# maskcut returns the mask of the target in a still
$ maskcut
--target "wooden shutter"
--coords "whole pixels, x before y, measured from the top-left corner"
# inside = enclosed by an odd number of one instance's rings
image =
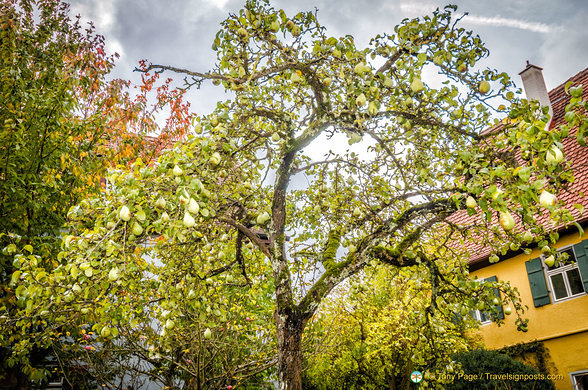
[[[573,247],[576,258],[577,263],[580,273],[585,292],[588,292],[588,239],[577,244]]]
[[[534,306],[539,307],[550,304],[550,299],[544,274],[543,269],[542,263],[540,258],[536,258],[525,263],[526,267],[531,291],[533,299]]]

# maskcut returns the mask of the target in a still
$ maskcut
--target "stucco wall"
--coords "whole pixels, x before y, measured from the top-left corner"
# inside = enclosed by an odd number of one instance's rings
[[[565,379],[554,381],[558,389],[571,389],[569,372],[588,369],[588,294],[581,296],[535,308],[533,302],[525,265],[525,261],[539,257],[541,252],[537,248],[529,255],[522,254],[478,270],[471,274],[480,278],[486,278],[496,275],[499,281],[509,281],[512,286],[518,288],[523,303],[530,308],[523,314],[523,318],[529,318],[528,332],[523,333],[516,330],[514,313],[506,317],[505,324],[499,327],[495,324],[481,325],[480,332],[486,345],[490,349],[497,349],[502,347],[536,340],[543,341],[549,352],[552,362],[555,367],[553,374],[561,374]],[[582,240],[577,233],[561,238],[556,247],[558,248],[578,243]]]

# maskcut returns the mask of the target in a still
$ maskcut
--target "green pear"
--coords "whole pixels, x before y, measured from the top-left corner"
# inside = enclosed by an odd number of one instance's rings
[[[422,81],[418,78],[414,78],[411,84],[410,85],[411,90],[415,93],[419,93],[420,92],[424,89],[424,85]]]
[[[466,206],[469,208],[475,208],[477,206],[477,202],[476,201],[472,196],[468,196],[466,200]]]
[[[545,190],[541,193],[539,200],[539,201],[541,205],[547,208],[547,207],[554,206],[556,201],[556,196]]]
[[[514,220],[512,216],[509,212],[500,212],[500,215],[499,220],[500,224],[505,231],[509,231],[513,229],[515,224]]]
[[[173,172],[174,176],[178,177],[182,175],[183,174],[183,170],[176,164],[173,169]]]
[[[192,198],[189,199],[187,210],[192,214],[196,214],[198,213],[200,208],[198,203]]]
[[[366,97],[364,93],[361,93],[356,99],[355,101],[357,106],[359,107],[363,106],[366,102]]]
[[[490,88],[490,84],[486,81],[484,80],[480,82],[478,89],[481,94],[485,94],[489,92]]]
[[[549,164],[555,164],[560,163],[563,159],[563,153],[558,147],[554,146],[547,152],[546,157],[546,162]]]
[[[108,275],[109,280],[112,282],[113,282],[119,279],[120,275],[120,270],[117,268],[119,267],[115,267],[111,269]]]
[[[143,233],[143,229],[141,225],[137,222],[136,221],[133,225],[132,232],[135,236],[139,236]]]
[[[155,206],[158,208],[162,209],[166,207],[166,201],[163,197],[159,197],[155,203]]]
[[[183,223],[185,227],[190,228],[194,226],[195,226],[195,220],[189,212],[185,212],[183,220]]]
[[[131,213],[129,209],[126,205],[123,205],[119,212],[119,218],[126,222],[130,220],[131,218]]]

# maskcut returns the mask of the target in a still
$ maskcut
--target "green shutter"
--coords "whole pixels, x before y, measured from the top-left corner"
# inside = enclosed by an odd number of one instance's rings
[[[536,258],[525,263],[528,275],[529,282],[534,304],[535,307],[538,307],[550,304],[550,300],[544,273],[542,263],[540,258]]]
[[[500,319],[504,319],[504,313],[502,305],[497,305],[496,307],[498,311],[498,318]],[[497,282],[497,278],[496,276],[492,276],[485,279],[485,281],[492,282]],[[501,300],[500,293],[499,289],[495,288],[494,291],[495,296],[500,300]]]
[[[585,240],[573,246],[574,254],[575,254],[577,263],[581,276],[584,288],[584,291],[588,292],[588,240]]]

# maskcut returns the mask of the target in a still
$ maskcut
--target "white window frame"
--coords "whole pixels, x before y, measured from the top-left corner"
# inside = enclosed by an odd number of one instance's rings
[[[564,247],[558,248],[557,252],[563,252],[571,249],[574,256],[574,264],[567,264],[550,270],[548,266],[545,263],[545,257],[543,254],[541,257],[542,264],[550,296],[552,303],[556,303],[586,295],[586,291],[572,295],[567,275],[567,271],[574,269],[577,269],[581,280],[581,272],[577,264],[575,251],[573,245],[569,245]],[[562,274],[563,276],[564,285],[566,289],[567,296],[559,299],[556,297],[554,288],[552,282],[551,276],[555,275],[557,274]]]
[[[479,322],[482,325],[487,325],[492,323],[490,316],[485,315],[486,320],[482,320],[482,313],[480,310],[476,309],[473,312],[473,316],[475,320]],[[481,278],[483,279],[477,279],[478,284],[479,283],[484,283],[486,282],[486,278]]]
[[[473,313],[474,319],[480,323],[482,325],[486,325],[492,323],[491,319],[487,316],[484,317],[486,318],[483,322],[482,319],[482,313],[480,310],[476,309]]]
[[[571,372],[569,373],[570,377],[570,382],[571,380],[573,390],[580,390],[579,386],[578,388],[578,383],[576,379],[576,377],[582,376],[584,375],[588,375],[588,370],[581,370],[579,371]],[[588,389],[582,389],[584,390],[588,390]]]

